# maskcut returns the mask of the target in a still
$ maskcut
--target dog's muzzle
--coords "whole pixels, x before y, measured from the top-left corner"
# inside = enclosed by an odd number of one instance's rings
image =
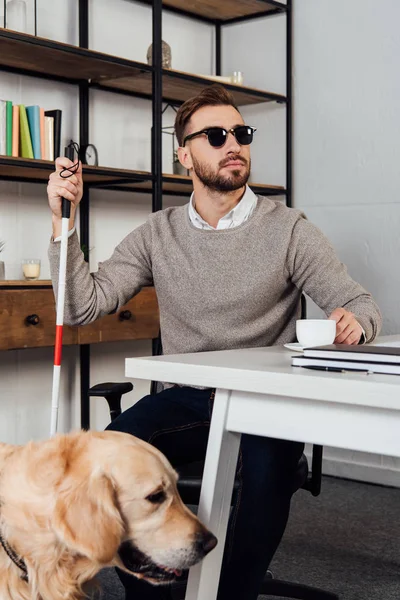
[[[132,541],[125,541],[119,548],[118,553],[123,564],[129,571],[151,581],[157,584],[166,584],[170,583],[178,578],[182,576],[182,569],[177,568],[175,569],[156,564],[152,559],[138,549]],[[201,560],[217,545],[217,538],[206,530],[205,532],[197,535],[189,561],[185,568],[187,569]]]

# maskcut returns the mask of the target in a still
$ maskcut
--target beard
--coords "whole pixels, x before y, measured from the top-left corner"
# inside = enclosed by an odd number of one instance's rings
[[[198,178],[203,184],[206,187],[213,191],[220,192],[231,192],[239,189],[245,185],[249,179],[250,173],[251,162],[241,157],[234,157],[232,156],[220,162],[216,171],[215,172],[209,164],[200,162],[192,155],[193,169]],[[220,169],[225,165],[232,160],[240,161],[246,166],[245,170],[237,169],[232,170],[229,175],[223,176],[225,175],[220,174]]]

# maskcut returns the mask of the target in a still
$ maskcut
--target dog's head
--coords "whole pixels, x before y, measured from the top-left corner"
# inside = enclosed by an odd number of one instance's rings
[[[115,432],[81,432],[62,436],[57,436],[45,442],[20,448],[6,456],[0,484],[1,512],[4,532],[8,542],[24,559],[28,567],[29,581],[39,598],[55,600],[59,597],[66,599],[66,580],[71,585],[71,598],[77,598],[83,584],[92,578],[103,566],[117,566],[137,577],[146,579],[153,583],[167,583],[204,557],[216,545],[216,539],[182,503],[176,488],[177,475],[163,455],[150,445],[127,434]]]

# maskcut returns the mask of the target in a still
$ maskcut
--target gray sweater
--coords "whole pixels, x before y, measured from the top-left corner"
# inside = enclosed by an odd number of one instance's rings
[[[295,322],[299,315],[299,303],[302,290],[328,315],[339,306],[353,312],[366,333],[367,342],[373,340],[381,328],[381,314],[371,295],[350,277],[325,236],[297,210],[288,208],[279,201],[260,197],[250,218],[240,226],[222,230],[200,230],[190,223],[187,206],[171,208],[151,214],[145,223],[133,231],[118,245],[110,259],[100,264],[97,273],[90,273],[82,254],[76,232],[69,238],[65,314],[65,323],[72,325],[87,324],[102,316],[116,311],[145,286],[154,284],[159,302],[163,349],[165,354],[264,346],[287,343],[295,340]],[[60,244],[52,242],[49,249],[51,272],[55,294],[57,289]]]

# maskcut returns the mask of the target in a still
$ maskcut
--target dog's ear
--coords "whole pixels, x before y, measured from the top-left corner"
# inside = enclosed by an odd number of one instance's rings
[[[85,556],[91,560],[104,564],[110,562],[115,555],[121,542],[124,529],[123,521],[118,507],[115,489],[109,477],[103,474],[90,474],[88,478],[76,482],[72,481],[65,485],[57,498],[54,515],[54,528],[59,538],[68,548]]]

